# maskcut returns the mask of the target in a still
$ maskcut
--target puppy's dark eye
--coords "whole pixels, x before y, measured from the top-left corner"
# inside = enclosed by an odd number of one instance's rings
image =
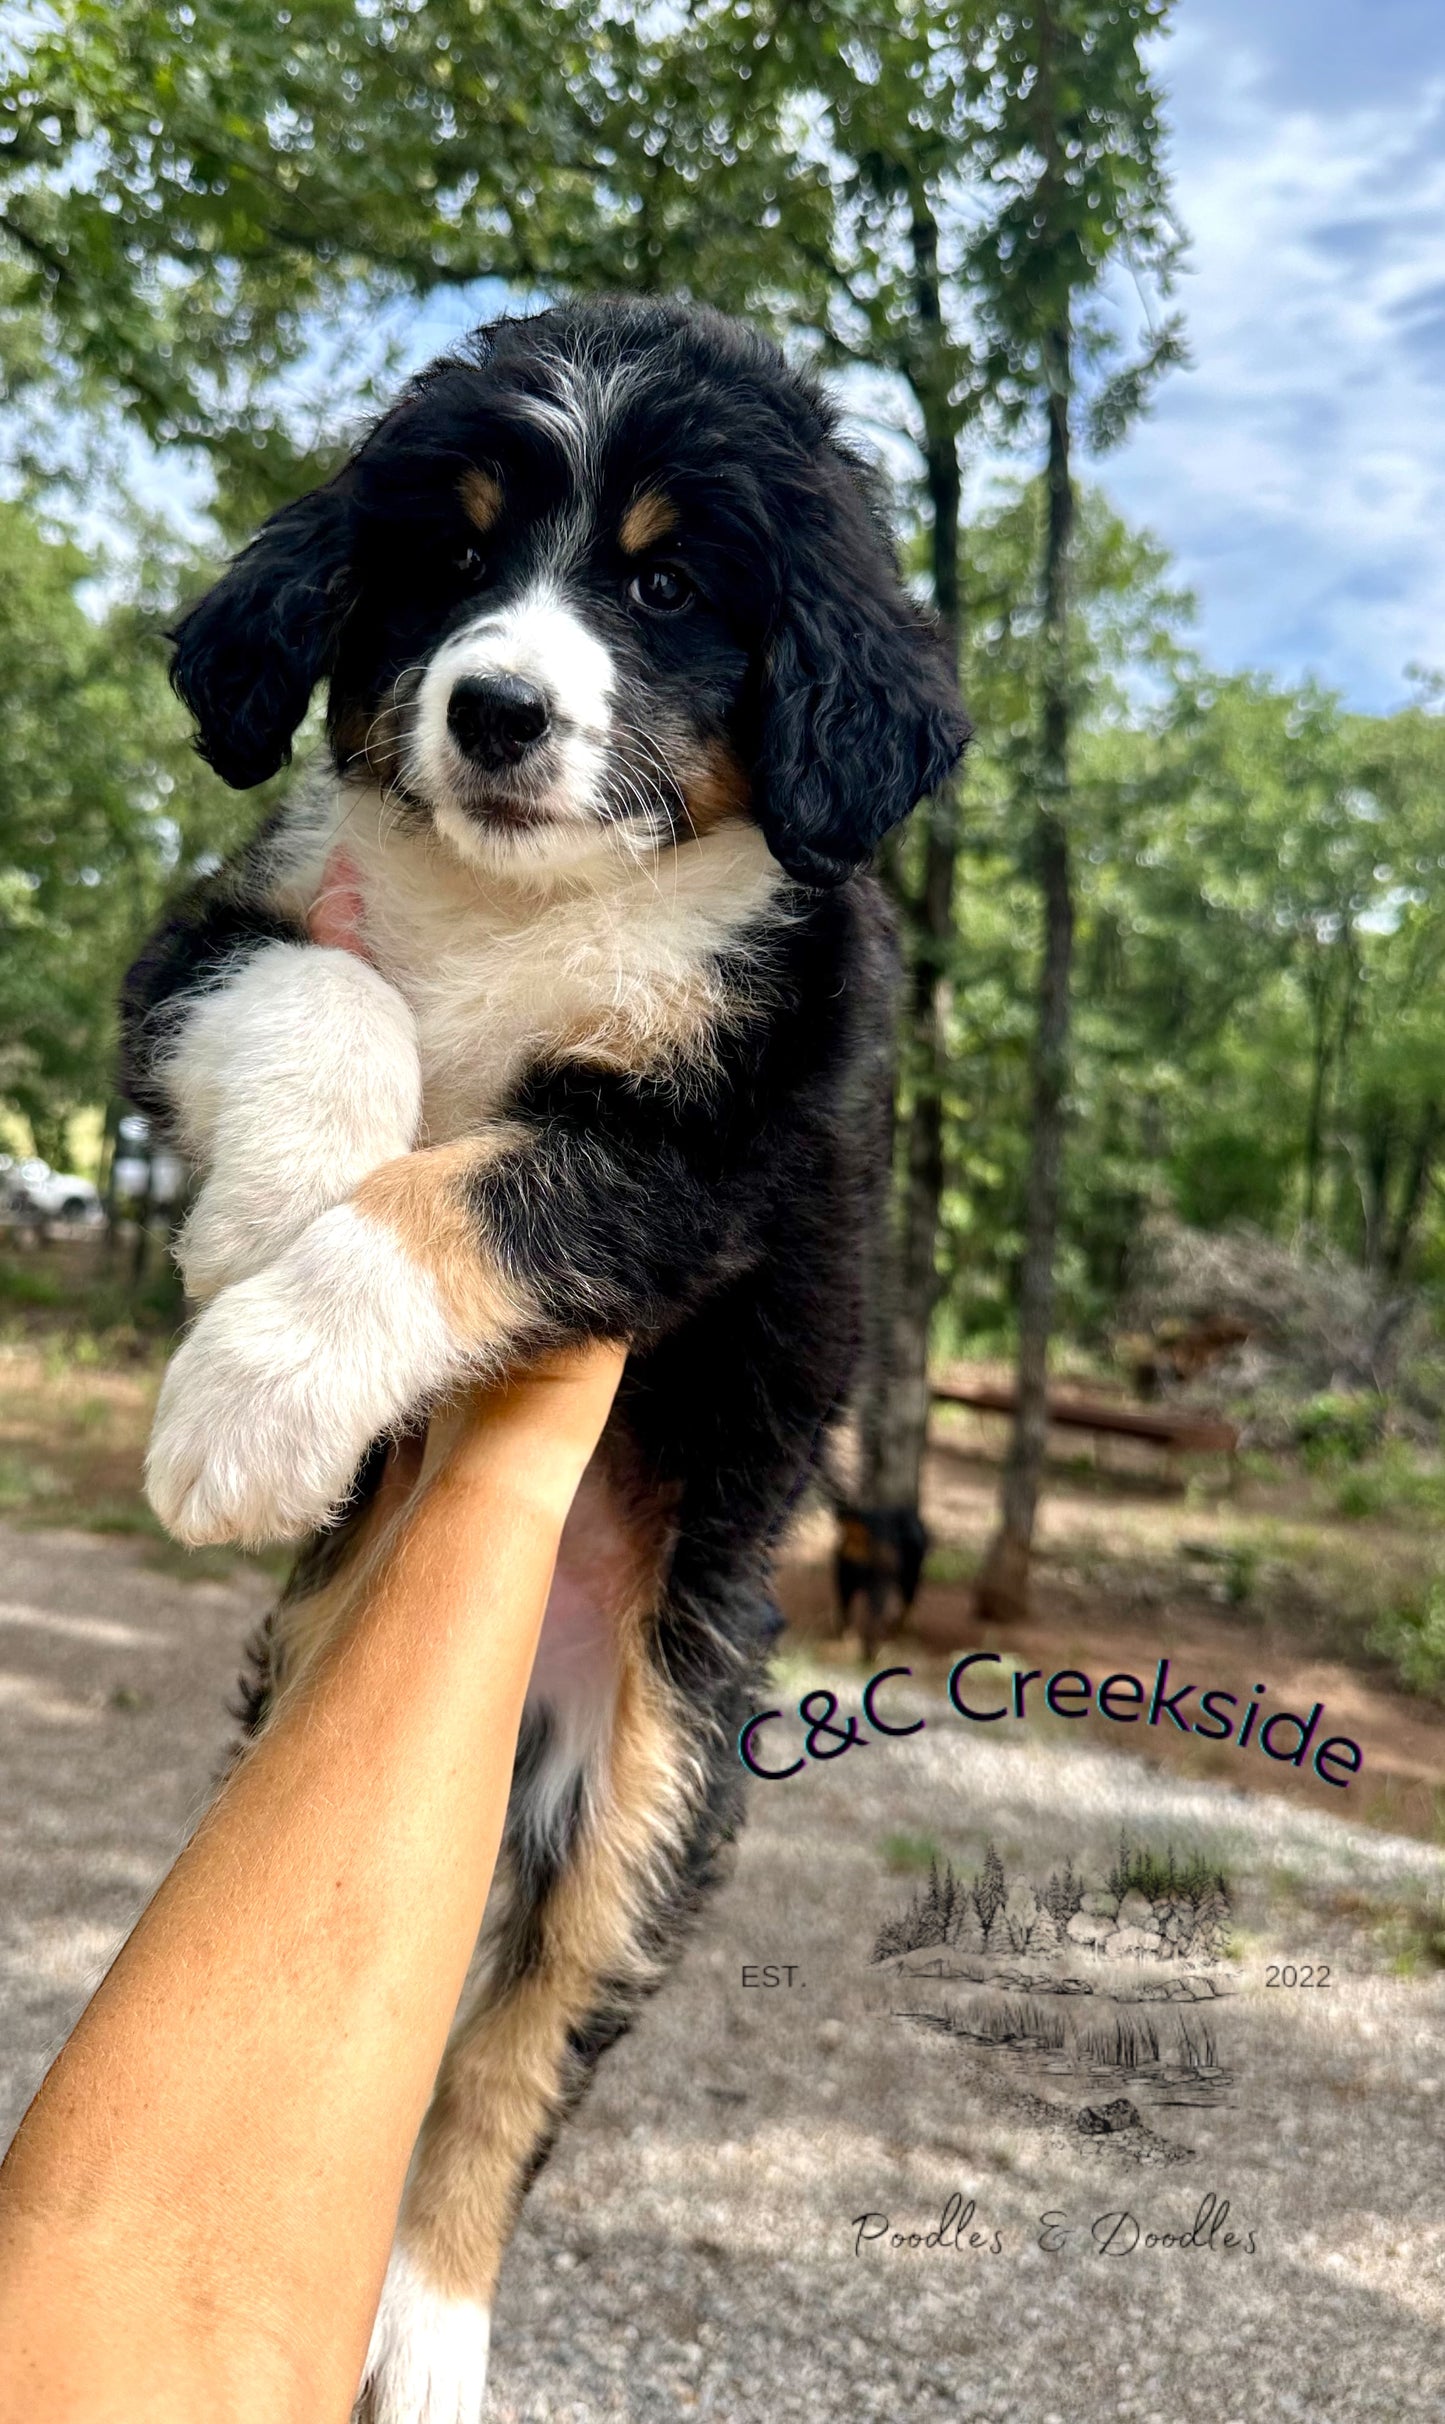
[[[628,585],[628,594],[637,603],[653,614],[674,614],[680,612],[690,603],[695,593],[694,584],[681,568],[671,565],[655,565],[636,574]]]
[[[468,545],[455,557],[455,569],[462,578],[472,585],[478,585],[484,581],[487,575],[487,561],[483,551],[474,546]]]

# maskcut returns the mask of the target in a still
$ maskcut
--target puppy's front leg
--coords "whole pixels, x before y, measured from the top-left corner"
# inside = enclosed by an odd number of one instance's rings
[[[500,1126],[485,1136],[403,1156],[369,1175],[346,1202],[319,1215],[277,1261],[219,1294],[192,1329],[165,1376],[147,1461],[147,1495],[167,1529],[187,1544],[298,1539],[326,1523],[346,1498],[370,1443],[469,1375],[499,1371],[522,1339],[548,1334],[523,1282],[510,1274],[492,1245],[474,1200],[477,1183],[499,1159],[526,1155],[526,1138]]]
[[[720,1169],[702,1183],[669,1129],[669,1102],[638,1109],[633,1094],[619,1084],[609,1113],[606,1081],[585,1071],[479,1136],[401,1157],[371,1174],[345,1204],[321,1215],[276,1263],[222,1293],[200,1318],[173,1363],[162,1390],[147,1472],[152,1506],[184,1541],[292,1539],[324,1524],[344,1500],[369,1444],[473,1373],[497,1372],[550,1342],[581,1337],[656,1337],[683,1309],[756,1251],[749,1208],[757,1180],[735,1187]]]
[[[275,940],[261,948],[227,981],[186,1003],[183,1020],[159,1055],[158,1078],[173,1107],[185,1150],[208,1175],[175,1247],[188,1292],[197,1301],[264,1268],[325,1209],[343,1202],[367,1174],[411,1148],[420,1123],[422,1084],[415,1024],[409,1005],[375,969],[349,950]]]

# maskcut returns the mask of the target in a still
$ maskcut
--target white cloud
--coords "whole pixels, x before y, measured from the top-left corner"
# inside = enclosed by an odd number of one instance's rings
[[[1174,161],[1179,212],[1192,238],[1192,270],[1181,291],[1197,368],[1171,378],[1152,417],[1100,472],[1121,510],[1155,528],[1200,596],[1203,643],[1214,662],[1266,664],[1289,678],[1314,670],[1363,708],[1398,703],[1408,662],[1445,662],[1445,453],[1440,444],[1445,345],[1445,71],[1391,77],[1396,92],[1355,101],[1334,77],[1329,99],[1290,107],[1291,60],[1267,60],[1200,7],[1161,59],[1177,131]],[[1327,16],[1312,29],[1321,42],[1337,39]],[[1353,41],[1370,39],[1354,11]]]

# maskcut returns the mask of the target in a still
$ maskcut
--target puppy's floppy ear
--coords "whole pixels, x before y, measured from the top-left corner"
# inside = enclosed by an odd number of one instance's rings
[[[970,733],[943,649],[921,613],[908,600],[855,466],[832,448],[822,481],[787,535],[781,605],[766,659],[754,775],[754,811],[773,854],[793,878],[812,887],[836,886],[870,857],[879,839],[952,772]]]
[[[241,790],[260,783],[289,761],[292,740],[317,682],[328,669],[351,596],[350,570],[355,508],[333,487],[316,490],[273,515],[209,593],[184,615],[169,636],[173,643],[172,685],[197,722],[197,750],[227,783]]]

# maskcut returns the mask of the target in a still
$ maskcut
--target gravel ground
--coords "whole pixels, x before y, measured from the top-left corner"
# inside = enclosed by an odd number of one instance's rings
[[[491,2416],[499,2424],[669,2424],[682,2415],[767,2424],[824,2416],[1032,2424],[1438,2417],[1445,2406],[1445,1980],[1390,1975],[1378,1914],[1445,1885],[1445,1857],[1420,1843],[1352,1829],[1288,1801],[1175,1780],[1092,1748],[986,1741],[922,1698],[927,1730],[760,1788],[734,1879],[712,1907],[679,1974],[613,2056],[529,2203],[498,2300]],[[201,1806],[229,1738],[224,1703],[264,1583],[183,1583],[148,1569],[140,1544],[0,1530],[0,2139],[4,2139],[127,1924]],[[1149,2128],[1114,2139],[1078,2133],[1078,2085],[896,2016],[895,1986],[868,1962],[874,1928],[907,1891],[884,1854],[890,1836],[930,1836],[971,1870],[991,1832],[1011,1872],[1042,1876],[1066,1855],[1101,1873],[1121,1825],[1206,1851],[1235,1881],[1238,1938],[1216,2024],[1231,2086],[1216,2106],[1150,2107]],[[973,2201],[982,2247],[892,2246],[893,2232],[927,2238],[953,2195]],[[1186,2234],[1211,2195],[1247,2246],[1148,2247],[1143,2234]],[[1266,1990],[1267,1961],[1331,1962],[1327,1992]],[[1128,2254],[1098,2252],[1093,2224],[1121,2212],[1137,2217],[1140,2243]],[[792,1985],[744,1986],[744,1964],[793,1965]],[[891,2231],[855,2252],[858,2216],[889,2216]]]

